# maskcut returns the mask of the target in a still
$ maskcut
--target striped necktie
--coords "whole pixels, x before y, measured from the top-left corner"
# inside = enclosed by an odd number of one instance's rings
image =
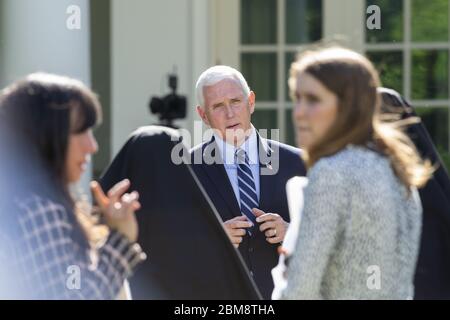
[[[244,149],[237,149],[235,154],[236,160],[238,167],[237,171],[241,213],[248,217],[251,222],[256,226],[256,218],[252,211],[252,208],[258,208],[259,204],[254,180],[251,169],[249,165],[249,159]]]

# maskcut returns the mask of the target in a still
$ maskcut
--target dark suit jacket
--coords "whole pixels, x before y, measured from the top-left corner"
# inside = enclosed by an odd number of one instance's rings
[[[258,134],[258,144],[260,159],[260,204],[259,208],[265,212],[278,213],[285,221],[289,221],[289,213],[286,194],[286,182],[292,177],[305,175],[306,170],[300,158],[300,150],[296,148],[274,141],[261,138]],[[193,148],[190,152],[194,170],[217,209],[223,221],[228,220],[241,215],[240,208],[223,164],[218,163],[210,164],[209,156],[219,159],[217,146],[214,139]],[[268,243],[263,233],[256,227],[251,236],[246,235],[239,247],[239,251],[244,259],[264,299],[270,299],[274,286],[271,271],[278,263],[277,244]],[[263,175],[261,170],[275,171],[278,166],[278,172],[273,175]],[[200,159],[207,160],[200,163],[195,163]],[[277,163],[273,159],[279,159]]]
[[[115,183],[127,177],[131,182],[131,190],[138,190],[142,209],[136,213],[139,225],[139,236],[138,241],[148,256],[146,262],[140,266],[130,281],[133,298],[140,299],[259,299],[260,295],[246,268],[244,263],[230,242],[220,221],[220,217],[189,166],[183,163],[177,166],[171,159],[173,148],[179,138],[175,130],[162,127],[144,127],[133,133],[100,180],[104,190],[109,190]],[[189,161],[189,151],[184,149],[185,155]]]
[[[421,241],[419,254],[414,283],[415,287],[415,299],[450,299],[450,178],[423,123],[421,122],[408,127],[407,133],[423,157],[438,165],[438,168],[431,179],[419,192],[423,209],[423,220]],[[404,119],[417,116],[414,110],[406,100],[393,90],[381,88],[384,112],[397,113]]]

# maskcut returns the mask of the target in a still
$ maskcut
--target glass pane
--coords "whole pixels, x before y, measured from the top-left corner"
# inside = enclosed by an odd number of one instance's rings
[[[444,50],[412,50],[412,99],[448,99],[448,51]]]
[[[313,42],[322,38],[322,0],[286,0],[286,43],[291,44],[296,44]]]
[[[245,77],[251,89],[255,92],[257,101],[277,101],[277,91],[276,84],[277,78],[276,53],[245,53],[241,55],[241,63],[243,76]]]
[[[270,129],[278,129],[277,114],[277,110],[273,109],[262,109],[258,110],[258,105],[256,102],[256,107],[255,111],[252,115],[252,123],[257,130],[263,130],[259,132],[263,138],[267,138],[272,139],[270,138],[279,139],[279,134],[278,136],[274,135],[272,138]]]
[[[277,24],[277,1],[271,0],[241,0],[241,44],[276,44]],[[227,17],[230,19],[230,23],[233,23],[233,17]]]
[[[285,143],[286,143],[293,146],[297,146],[295,137],[295,133],[293,124],[292,109],[287,109],[289,110],[285,110],[285,119],[286,127],[285,138],[286,136]]]
[[[366,8],[372,5],[377,5],[380,9],[381,29],[376,29],[370,30],[366,27],[366,40],[368,43],[391,42],[403,42],[403,1],[399,0],[366,0]],[[371,16],[367,13],[366,17],[367,19]]]
[[[368,52],[367,57],[372,61],[379,73],[382,84],[385,87],[393,89],[401,93],[403,92],[403,56],[401,51],[384,51],[380,52],[379,51],[375,52]]]
[[[450,169],[449,136],[449,111],[448,107],[430,108],[420,107],[415,108],[417,115],[421,117],[422,121],[427,129],[442,159],[446,165],[448,170]]]
[[[412,41],[424,41],[428,42],[433,41],[448,41],[448,15],[449,9],[448,0],[412,0],[412,28]]]
[[[438,150],[442,161],[443,161],[444,166],[445,166],[448,173],[450,173],[450,152],[444,151],[440,151]]]
[[[288,80],[290,76],[290,69],[291,65],[294,61],[297,54],[296,52],[287,52],[285,56],[285,68],[286,74],[285,72],[286,77],[285,82],[285,95],[286,101],[291,101],[290,92],[288,84]]]

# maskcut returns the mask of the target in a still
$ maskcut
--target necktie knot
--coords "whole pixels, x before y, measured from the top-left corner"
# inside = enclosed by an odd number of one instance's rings
[[[245,150],[239,148],[239,149],[236,150],[235,155],[237,164],[244,164],[248,162],[247,159],[247,155],[245,151]]]

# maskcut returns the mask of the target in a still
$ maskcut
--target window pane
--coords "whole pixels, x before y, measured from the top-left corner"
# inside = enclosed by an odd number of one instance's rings
[[[448,10],[449,12],[448,0],[412,0],[412,31],[412,41],[424,41],[428,42],[433,41],[448,41]]]
[[[380,52],[368,52],[367,57],[373,62],[379,73],[382,84],[385,87],[393,89],[401,93],[403,92],[403,56],[401,51],[384,51]]]
[[[449,136],[449,111],[448,107],[430,108],[420,107],[415,108],[417,115],[421,117],[422,121],[427,129],[442,159],[446,164],[448,170],[450,169]]]
[[[444,166],[445,166],[448,173],[450,173],[450,152],[443,151],[439,151],[438,149],[442,161],[443,161]]]
[[[290,69],[291,65],[294,61],[297,54],[296,52],[287,52],[285,56],[285,72],[286,70],[285,76],[286,74],[285,85],[286,86],[285,93],[286,101],[291,101],[290,92],[288,84],[288,80],[290,76]]]
[[[292,109],[287,109],[289,110],[285,110],[285,116],[286,130],[285,134],[286,140],[285,138],[286,143],[293,146],[297,146],[295,137],[295,133],[293,123],[292,113]]]
[[[448,52],[445,50],[412,50],[412,99],[448,99]]]
[[[381,29],[370,30],[366,28],[366,40],[368,43],[387,42],[403,42],[403,0],[366,0],[366,7],[372,5],[376,5],[380,8],[381,12]],[[370,14],[365,17],[369,18]]]
[[[251,89],[255,92],[257,101],[277,101],[277,93],[276,84],[277,78],[276,53],[245,53],[241,55],[241,63],[243,76],[245,77]]]
[[[271,0],[241,0],[241,44],[276,44],[277,24],[277,1]],[[230,18],[230,23],[234,23],[233,17],[227,17]]]
[[[264,131],[260,132],[264,138],[270,138],[278,139],[280,135],[271,137],[271,129],[278,129],[277,115],[277,111],[274,109],[262,109],[258,110],[258,105],[256,102],[256,107],[255,111],[252,115],[252,123],[257,130],[266,130],[266,135]]]
[[[291,44],[296,44],[312,42],[319,40],[322,36],[322,0],[286,0],[286,43]]]

